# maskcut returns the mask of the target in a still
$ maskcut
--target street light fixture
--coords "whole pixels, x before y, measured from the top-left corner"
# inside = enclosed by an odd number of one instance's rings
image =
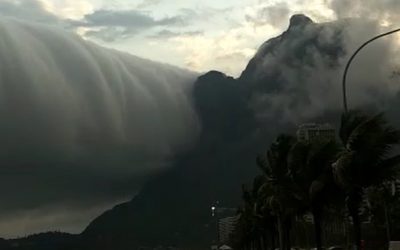
[[[347,63],[346,67],[345,68],[342,81],[343,101],[343,105],[345,113],[349,112],[348,111],[347,94],[346,90],[346,86],[347,74],[352,62],[358,53],[365,47],[372,42],[380,38],[397,32],[400,31],[400,29],[396,29],[379,35],[372,38],[360,46],[352,55]]]

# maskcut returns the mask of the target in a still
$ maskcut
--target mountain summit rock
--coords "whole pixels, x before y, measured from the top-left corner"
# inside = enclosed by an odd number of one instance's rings
[[[312,19],[303,14],[295,14],[297,15],[293,15],[290,19],[289,29],[298,26],[302,26],[307,25],[313,23]]]

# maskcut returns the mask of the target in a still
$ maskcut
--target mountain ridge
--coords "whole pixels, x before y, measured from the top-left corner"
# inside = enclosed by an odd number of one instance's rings
[[[213,202],[219,200],[227,207],[236,207],[240,202],[240,184],[248,182],[257,171],[254,160],[259,152],[263,150],[271,139],[273,132],[260,131],[258,122],[254,112],[248,104],[254,91],[260,92],[259,86],[274,84],[274,80],[267,74],[267,78],[255,79],[256,71],[249,70],[255,59],[263,58],[272,53],[284,42],[301,33],[307,28],[317,32],[293,49],[309,46],[319,34],[320,28],[309,18],[303,15],[296,15],[291,18],[289,28],[282,35],[271,39],[264,43],[239,78],[236,79],[218,71],[210,71],[199,77],[194,85],[193,95],[196,109],[201,121],[202,129],[197,146],[188,154],[177,160],[176,166],[168,172],[143,188],[141,195],[124,205],[124,211],[116,212],[122,207],[117,207],[94,220],[83,233],[89,237],[97,232],[101,234],[118,231],[119,237],[132,232],[130,239],[141,242],[136,244],[154,247],[158,244],[167,245],[177,245],[205,247],[213,240],[213,231],[208,227],[213,224],[209,209]],[[143,232],[148,230],[146,223],[151,223],[158,228],[152,232]],[[117,225],[118,229],[109,229],[106,221],[111,221]],[[134,214],[135,207],[141,205],[140,219]],[[131,224],[121,220],[130,216],[132,220]],[[226,176],[222,185],[219,176]],[[148,234],[159,236],[145,239]],[[255,70],[265,65],[255,64]],[[333,57],[339,58],[342,54],[338,52]],[[297,57],[301,60],[304,54],[300,53]],[[176,236],[163,237],[169,233]],[[96,231],[101,227],[106,231]],[[268,87],[262,91],[270,92]],[[101,243],[94,248],[102,247]],[[294,128],[286,125],[289,130]],[[148,200],[143,196],[152,197]],[[159,199],[165,202],[158,203]],[[92,247],[91,242],[87,247]]]

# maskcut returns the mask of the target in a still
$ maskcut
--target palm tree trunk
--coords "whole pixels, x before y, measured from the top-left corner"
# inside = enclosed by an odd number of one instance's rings
[[[281,250],[285,250],[286,249],[285,247],[284,232],[284,228],[281,214],[279,213],[277,217],[278,230],[279,238],[279,246]]]
[[[290,250],[291,248],[291,239],[290,235],[291,227],[291,221],[288,217],[286,220],[285,218],[284,228],[285,232],[285,236],[286,250]]]
[[[266,230],[265,229],[264,234],[261,238],[262,239],[263,247],[264,250],[268,250],[269,243],[268,242],[268,230]]]
[[[353,221],[354,239],[354,243],[356,247],[357,250],[361,250],[361,223],[359,214],[361,201],[362,199],[360,190],[353,190],[349,195],[347,199],[347,205],[349,212],[350,216],[351,216]]]
[[[317,249],[318,250],[322,250],[322,236],[321,219],[321,213],[320,209],[314,208],[313,210],[313,214],[315,233],[315,241]]]
[[[352,217],[353,222],[354,234],[354,243],[355,245],[357,250],[361,250],[361,224],[359,216],[357,211],[357,213],[352,213],[351,217]]]
[[[265,239],[265,234],[262,233],[260,237],[260,249],[264,250],[268,250],[267,248],[266,237]]]
[[[256,246],[257,250],[263,250],[263,248],[262,237],[260,236],[261,237],[257,237],[256,240]]]
[[[387,236],[388,246],[390,245],[391,237],[391,228],[389,216],[387,205],[387,203],[388,202],[384,201],[384,210],[385,216],[386,232]]]
[[[270,240],[271,248],[273,250],[275,250],[276,246],[276,236],[275,238],[276,234],[276,229],[273,223],[271,223],[270,230],[270,238],[271,242]]]
[[[263,247],[264,250],[268,250],[268,241],[267,234],[266,231],[262,237],[261,236]]]

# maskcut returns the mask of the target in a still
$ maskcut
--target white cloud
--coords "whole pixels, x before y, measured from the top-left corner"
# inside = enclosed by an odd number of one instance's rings
[[[62,18],[67,19],[80,19],[85,15],[90,13],[94,11],[95,7],[93,1],[87,0],[78,0],[80,1],[72,0],[38,0],[44,7],[47,11]]]
[[[173,47],[178,53],[184,57],[185,66],[193,70],[204,72],[213,69],[220,70],[237,77],[245,67],[249,60],[254,54],[260,44],[268,38],[279,33],[279,31],[270,25],[266,24],[255,27],[250,22],[245,22],[239,26],[215,32],[209,36],[206,31],[204,36],[189,37],[185,36],[177,37],[170,40],[178,45]]]
[[[296,1],[272,1],[268,2],[262,1],[235,6],[227,8],[227,13],[220,13],[216,18],[224,14],[227,19],[225,25],[215,25],[214,19],[209,19],[205,27],[204,36],[188,37],[179,37],[166,41],[178,43],[177,47],[172,46],[184,59],[184,66],[196,71],[206,71],[214,69],[220,70],[237,77],[245,67],[249,60],[260,45],[265,41],[281,33],[287,28],[290,16],[297,13],[304,13],[309,16],[317,22],[333,20],[335,16],[333,11],[329,9],[324,0],[312,0],[310,1],[298,0]]]
[[[264,41],[285,30],[288,24],[288,16],[302,11],[317,21],[324,21],[332,19],[334,15],[333,11],[328,8],[324,0],[264,1],[253,0],[249,1],[205,1],[201,2],[177,0],[173,2],[157,0],[138,0],[134,1],[122,0],[107,1],[103,0],[24,0],[39,3],[48,14],[56,16],[61,20],[70,19],[76,20],[76,32],[87,39],[91,39],[103,45],[122,50],[152,59],[169,63],[199,71],[205,71],[217,69],[236,76],[240,74],[255,51]],[[159,27],[155,26],[151,29],[146,29],[142,32],[132,28],[128,29],[115,27],[115,23],[103,23],[101,27],[85,27],[85,18],[96,16],[100,13],[106,13],[110,18],[110,13],[119,14],[129,13],[141,13],[151,21],[168,20],[178,16],[184,21],[190,20],[186,27],[173,26],[172,22]],[[173,36],[164,36],[163,43],[158,43],[152,40],[163,30],[169,30]],[[132,19],[128,22],[134,26],[138,23]],[[138,7],[146,7],[139,11]],[[192,31],[197,31],[196,35]],[[171,58],[171,53],[175,53]]]

